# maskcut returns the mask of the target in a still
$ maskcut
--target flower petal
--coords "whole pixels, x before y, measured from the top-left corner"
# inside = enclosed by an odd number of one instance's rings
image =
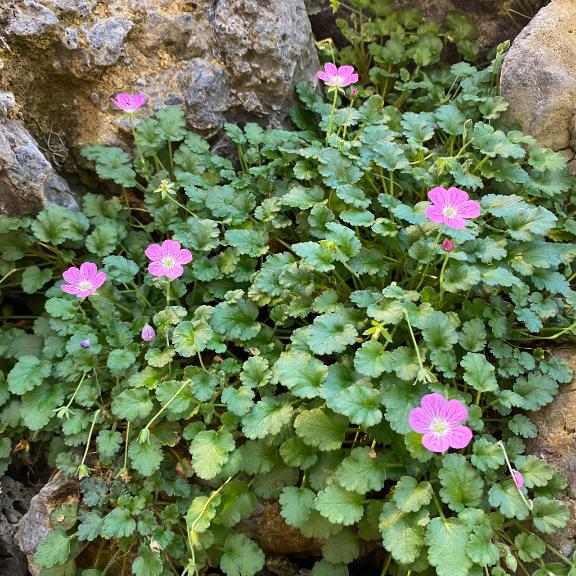
[[[465,228],[466,224],[466,220],[458,216],[456,217],[449,217],[443,216],[443,223],[448,227],[454,229],[461,229]]]
[[[95,276],[92,282],[94,290],[97,290],[106,281],[107,277],[105,273],[101,271],[99,271]]]
[[[468,200],[465,202],[460,204],[456,207],[458,215],[464,218],[476,218],[480,215],[481,209],[481,205],[476,201],[472,200]]]
[[[431,419],[429,413],[422,408],[417,407],[410,412],[408,420],[409,424],[413,431],[423,434],[429,432],[429,426]]]
[[[321,80],[325,82],[329,82],[332,80],[332,76],[327,73],[324,71],[318,71],[316,74],[317,77]]]
[[[442,209],[446,204],[448,199],[447,190],[442,187],[435,187],[428,192],[428,198],[436,205]]]
[[[324,65],[324,69],[326,73],[332,76],[338,75],[338,68],[331,62],[329,62]]]
[[[148,270],[150,274],[157,277],[166,276],[167,276],[168,271],[169,269],[158,262],[151,262],[148,267]]]
[[[440,436],[436,434],[432,433],[426,433],[422,438],[422,443],[424,447],[430,451],[435,452],[444,452],[448,450],[450,446],[448,440],[447,435]]]
[[[181,265],[186,264],[187,264],[193,260],[193,256],[191,252],[189,250],[185,249],[180,249],[177,253],[175,257],[177,263]]]
[[[75,295],[79,295],[81,291],[75,286],[67,284],[64,284],[60,286],[61,290],[69,294]]]
[[[93,280],[97,273],[97,267],[95,263],[89,262],[83,262],[80,267],[80,272],[82,279],[93,281]]]
[[[430,220],[437,223],[444,223],[444,216],[442,212],[441,208],[434,204],[426,207],[426,217]]]
[[[75,267],[71,267],[62,273],[63,279],[70,284],[77,284],[81,281],[82,277],[79,269]]]
[[[459,400],[454,399],[448,401],[445,405],[443,411],[442,416],[446,419],[448,423],[452,425],[456,425],[461,424],[467,420],[468,416],[468,411],[465,405]]]
[[[175,257],[180,249],[181,247],[180,242],[168,239],[162,242],[162,248],[163,256],[168,256]]]
[[[342,65],[344,66],[340,66],[337,70],[337,75],[348,79],[349,76],[353,75],[355,71],[353,66],[347,65]]]
[[[164,256],[163,252],[162,247],[158,244],[153,243],[148,246],[145,251],[145,255],[152,261],[160,260]]]
[[[183,274],[184,270],[182,266],[178,264],[176,264],[167,269],[166,267],[166,272],[165,274],[168,279],[173,280],[179,277]]]
[[[441,394],[436,392],[437,393],[433,393],[425,395],[421,398],[421,405],[424,410],[428,411],[431,415],[436,416],[440,416],[443,414],[447,401],[445,397]]]
[[[446,434],[445,438],[446,437],[450,447],[456,449],[461,449],[465,447],[469,444],[472,439],[473,434],[471,429],[466,426],[455,426]]]

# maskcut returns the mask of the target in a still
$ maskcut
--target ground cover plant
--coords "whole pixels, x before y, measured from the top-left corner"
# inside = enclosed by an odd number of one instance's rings
[[[542,459],[525,453],[525,440],[537,435],[529,414],[550,403],[561,384],[571,381],[570,366],[550,351],[554,343],[573,335],[576,324],[571,264],[576,254],[573,186],[563,158],[499,121],[506,104],[496,91],[505,46],[484,66],[441,64],[442,49],[455,46],[467,60],[475,58],[475,31],[463,16],[450,15],[447,32],[421,20],[418,11],[395,12],[379,2],[375,19],[362,19],[361,29],[342,23],[352,45],[337,53],[326,43],[326,65],[319,75],[325,94],[302,84],[291,131],[227,125],[227,137],[237,150],[238,163],[213,153],[205,139],[187,130],[183,111],[173,106],[146,117],[143,95],[120,94],[113,102],[129,116],[135,134],[132,152],[95,144],[84,151],[100,178],[122,189],[120,196],[85,195],[78,213],[53,205],[34,218],[0,218],[0,271],[3,317],[0,344],[0,454],[3,472],[12,459],[29,461],[46,451],[49,464],[80,479],[81,505],[65,505],[53,514],[54,527],[34,557],[46,576],[163,575],[204,573],[211,566],[230,576],[252,576],[265,565],[264,551],[238,527],[266,500],[277,501],[286,524],[322,542],[322,556],[313,564],[312,576],[344,576],[360,553],[362,541],[381,541],[386,553],[379,574],[461,576],[521,574],[574,576],[575,564],[542,539],[566,525],[570,514],[561,499],[567,482]]]

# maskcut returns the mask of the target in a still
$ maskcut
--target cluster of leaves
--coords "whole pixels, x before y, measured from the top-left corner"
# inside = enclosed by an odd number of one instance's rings
[[[548,545],[539,537],[565,526],[569,513],[560,500],[567,481],[540,458],[525,454],[524,440],[537,435],[529,414],[550,403],[559,386],[572,378],[567,362],[551,353],[546,344],[573,334],[575,294],[569,286],[576,252],[572,185],[562,156],[537,146],[532,138],[500,125],[499,116],[506,106],[494,90],[504,52],[482,70],[464,62],[442,67],[417,40],[437,31],[409,11],[369,23],[365,34],[406,39],[397,63],[398,41],[370,44],[367,52],[377,64],[355,100],[339,95],[329,139],[330,105],[308,85],[299,87],[301,105],[292,113],[297,131],[227,126],[227,136],[238,147],[240,168],[212,152],[208,143],[186,129],[183,111],[171,106],[137,124],[135,153],[96,145],[84,150],[101,177],[142,193],[144,206],[88,193],[79,213],[52,205],[34,218],[0,219],[0,256],[4,322],[0,340],[0,459],[5,465],[18,441],[18,457],[26,458],[26,446],[46,445],[49,462],[71,476],[81,470],[81,506],[67,504],[52,515],[55,528],[37,550],[36,561],[49,576],[75,575],[78,556],[88,543],[101,552],[82,576],[103,576],[129,561],[135,576],[160,576],[218,566],[227,576],[252,576],[265,564],[262,549],[238,528],[266,500],[278,501],[285,523],[324,544],[312,576],[345,575],[366,541],[381,540],[396,574],[437,574],[441,576],[504,576],[520,565],[535,576],[575,574],[571,559],[549,563],[542,559]],[[475,437],[468,450],[442,455],[429,453],[408,425],[408,413],[431,390],[466,403]],[[438,227],[425,218],[426,192],[434,186],[456,184],[481,202],[482,215],[463,230],[450,232],[457,249],[445,253],[436,241]],[[145,246],[170,236],[195,254],[183,276],[172,282],[167,304],[163,280],[146,274]],[[109,279],[84,303],[58,289],[62,270],[85,261],[97,262]],[[502,441],[514,467],[523,474],[531,511],[519,495],[497,441]],[[138,334],[147,321],[156,328],[156,339],[144,344]],[[405,58],[411,58],[418,68],[404,79]],[[26,302],[32,316],[14,315]]]

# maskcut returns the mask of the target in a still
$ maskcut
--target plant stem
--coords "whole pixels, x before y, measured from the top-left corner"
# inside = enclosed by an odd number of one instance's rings
[[[93,417],[92,422],[86,444],[86,446],[81,463],[80,462],[79,470],[83,466],[87,457],[90,446],[91,439],[96,422],[98,417],[100,413],[100,409],[97,409]]]
[[[382,569],[381,574],[380,576],[385,576],[388,574],[388,570],[391,564],[392,558],[391,554],[389,554],[387,559]]]
[[[418,292],[420,288],[425,279],[432,260],[440,239],[440,238],[444,231],[445,226],[443,225],[440,229],[436,237],[429,255],[427,262],[423,271],[420,279],[415,289]]]
[[[435,492],[434,490],[432,493],[434,502],[440,517],[441,517],[444,522],[446,521],[446,518],[443,511],[441,502]]]
[[[144,428],[143,430],[148,430],[153,423],[170,405],[178,396],[181,392],[186,386],[190,385],[191,381],[187,379],[183,383],[180,387],[168,401],[160,409],[151,419]]]
[[[409,318],[408,314],[405,308],[403,310],[404,316],[408,325],[411,337],[417,357],[420,368],[423,374],[425,371],[423,363],[420,353],[411,324]]]
[[[334,95],[332,104],[329,118],[329,122],[327,131],[326,140],[328,140],[331,134],[332,130],[334,116],[335,108],[337,103],[338,91],[335,87],[334,90]]]

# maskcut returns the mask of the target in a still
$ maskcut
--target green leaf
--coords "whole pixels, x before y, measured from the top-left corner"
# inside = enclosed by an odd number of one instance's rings
[[[502,514],[507,518],[516,518],[520,520],[528,519],[529,511],[527,507],[519,493],[517,488],[513,480],[510,479],[500,484],[495,484],[490,488],[488,496],[490,505],[499,509]]]
[[[35,562],[42,568],[49,568],[63,564],[67,560],[70,553],[70,538],[66,533],[63,528],[57,527],[48,533],[46,537],[38,546],[34,555]]]
[[[498,548],[492,541],[493,531],[489,526],[483,525],[474,527],[473,532],[470,536],[466,549],[468,555],[472,561],[481,566],[488,566],[496,564],[500,557],[500,552]]]
[[[36,292],[46,284],[52,277],[52,270],[48,268],[42,270],[37,266],[28,266],[22,274],[22,288],[25,293],[32,294]]]
[[[409,564],[413,562],[419,557],[424,544],[425,532],[425,527],[429,520],[428,513],[425,509],[415,513],[408,513],[400,511],[393,502],[385,502],[379,521],[379,525],[385,549],[391,553],[393,559],[402,564]]]
[[[220,563],[221,570],[228,576],[252,576],[264,567],[265,561],[265,556],[260,547],[243,534],[231,534],[227,538],[224,544],[224,553],[221,558]]]
[[[466,322],[462,326],[461,332],[459,336],[459,344],[466,350],[472,352],[479,352],[486,346],[487,335],[483,320],[476,318]]]
[[[122,283],[128,283],[132,281],[138,273],[140,269],[137,263],[122,256],[115,255],[113,256],[107,256],[103,259],[104,271],[109,279]]]
[[[139,554],[135,559],[132,565],[132,573],[136,576],[160,576],[163,572],[163,562],[161,556],[144,546],[140,548]]]
[[[360,554],[358,538],[354,532],[350,529],[343,529],[328,538],[322,547],[322,556],[328,561],[334,564],[340,564],[338,563],[348,564],[354,561]]]
[[[458,337],[454,326],[447,315],[441,312],[435,311],[428,315],[423,324],[422,331],[423,338],[432,350],[450,350],[458,341]]]
[[[499,445],[484,438],[480,438],[475,441],[473,447],[473,453],[471,457],[472,464],[481,471],[496,470],[505,463],[505,459],[503,451]]]
[[[122,436],[119,431],[101,430],[98,435],[97,442],[98,451],[101,457],[106,460],[110,460],[119,450],[122,444]]]
[[[263,386],[269,382],[271,378],[268,361],[266,358],[259,356],[254,356],[247,359],[242,366],[242,371],[240,375],[240,379],[243,384],[251,388],[255,388]]]
[[[289,389],[294,395],[300,398],[314,398],[318,396],[320,391],[321,386],[326,376],[328,369],[323,362],[304,352],[283,352],[280,356],[275,365],[275,369],[277,374],[277,381],[282,385]]]
[[[321,408],[314,409],[301,412],[296,418],[294,422],[294,427],[297,435],[301,437],[308,445],[315,447],[322,451],[338,450],[343,445],[348,424],[347,418],[334,413],[330,410]]]
[[[148,416],[152,410],[153,406],[148,390],[143,388],[129,389],[125,390],[113,398],[112,403],[112,413],[119,418],[131,421]]]
[[[463,511],[466,507],[475,507],[479,505],[483,494],[484,482],[478,473],[466,460],[464,456],[457,454],[449,454],[443,457],[442,467],[438,474],[442,488],[440,491],[440,496],[450,509],[459,512]]]
[[[239,299],[236,303],[232,304],[225,302],[220,303],[215,308],[211,320],[211,324],[214,330],[219,334],[223,335],[225,339],[245,341],[255,337],[260,330],[261,325],[255,321],[258,316],[258,309],[253,303],[243,299]]]
[[[312,351],[320,355],[329,354],[336,352],[343,352],[350,345],[354,343],[358,335],[357,331],[353,325],[345,320],[341,314],[337,313],[328,313],[315,318],[312,326],[306,329],[308,344]]]
[[[470,352],[465,355],[460,364],[464,369],[464,381],[476,390],[480,392],[493,392],[498,390],[498,384],[495,375],[495,369],[493,365],[487,361],[484,355]]]
[[[229,454],[234,450],[235,446],[234,438],[231,433],[225,430],[214,431],[214,430],[200,431],[192,441],[190,445],[190,452],[192,456],[192,463],[196,474],[201,478],[205,480],[209,480],[218,475],[230,457]]]
[[[160,110],[156,113],[156,120],[158,121],[157,128],[158,133],[161,138],[167,141],[178,141],[183,140],[186,134],[186,118],[183,110],[180,106],[170,105]]]
[[[318,493],[315,503],[316,508],[320,514],[331,522],[337,524],[352,525],[360,521],[364,513],[363,505],[364,501],[363,496],[347,490],[333,483],[325,489]]]
[[[287,403],[275,398],[265,397],[257,403],[252,409],[243,419],[243,431],[247,438],[252,439],[265,438],[266,436],[278,434],[284,426],[288,425],[292,419],[293,407]]]
[[[268,245],[269,239],[267,233],[255,230],[234,229],[226,231],[225,237],[230,246],[233,246],[241,254],[245,254],[254,257],[262,256],[268,252]]]
[[[199,320],[189,321],[180,322],[173,331],[172,339],[174,347],[180,356],[187,357],[194,356],[205,350],[208,343],[213,335],[213,330],[207,322]]]
[[[533,522],[536,528],[540,531],[546,534],[553,533],[567,525],[570,518],[570,512],[566,504],[558,500],[553,500],[543,497],[538,497],[533,500],[533,508],[532,512]]]
[[[110,512],[104,519],[101,534],[104,538],[109,539],[122,538],[127,537],[134,533],[136,526],[136,521],[131,516],[130,512],[127,508],[117,507]]]
[[[111,352],[110,353],[107,360],[107,365],[113,375],[118,376],[126,372],[129,367],[133,365],[136,360],[135,354],[129,350],[125,349],[118,349]]]
[[[460,518],[451,518],[445,519],[437,517],[432,519],[427,529],[425,540],[429,547],[428,552],[428,560],[436,569],[438,576],[468,576],[472,563],[466,551],[469,535],[469,528]]]
[[[143,443],[136,441],[131,442],[128,452],[133,468],[144,476],[150,476],[159,469],[164,456],[161,444],[155,437],[151,437],[148,441]]]
[[[367,427],[374,426],[382,420],[382,413],[380,409],[382,400],[382,393],[378,389],[369,388],[360,384],[355,384],[342,390],[338,396],[334,399],[332,406],[336,412],[347,415],[352,423]]]
[[[515,414],[508,422],[508,426],[511,431],[518,436],[525,438],[536,438],[538,431],[536,425],[526,416],[522,414]]]
[[[424,506],[428,505],[432,501],[433,492],[431,484],[427,481],[417,482],[414,478],[407,476],[403,476],[398,481],[394,490],[393,499],[398,509],[402,512],[408,513],[411,512],[417,512]]]
[[[78,526],[77,533],[78,539],[81,541],[93,541],[99,537],[103,523],[103,519],[99,512],[91,511],[86,513],[82,516],[82,520]]]
[[[282,458],[286,465],[304,470],[309,468],[315,464],[318,458],[316,450],[305,443],[297,436],[292,436],[283,442],[279,451]]]
[[[251,410],[254,405],[253,401],[255,394],[253,390],[247,386],[240,386],[239,388],[227,387],[222,394],[222,401],[227,407],[229,411],[236,415],[241,417],[246,415]]]
[[[211,521],[215,518],[220,501],[220,496],[214,496],[214,493],[210,497],[206,496],[198,496],[193,499],[188,509],[186,516],[186,524],[189,531],[197,534],[204,532],[210,527]]]
[[[519,559],[525,562],[532,562],[542,556],[546,550],[546,545],[544,541],[535,535],[522,532],[517,534],[514,540]]]
[[[86,248],[92,253],[102,257],[112,253],[115,249],[119,241],[118,232],[118,228],[116,225],[109,223],[105,223],[96,227],[96,229],[86,238],[85,243]]]
[[[312,576],[349,576],[348,566],[339,564],[333,564],[324,559],[322,559],[315,563],[312,569]]]
[[[361,374],[375,378],[381,375],[390,365],[389,355],[385,353],[383,345],[379,342],[373,340],[369,340],[362,345],[356,352],[354,358],[354,368]]]
[[[288,525],[299,528],[309,519],[311,513],[314,509],[314,503],[316,495],[312,490],[302,487],[287,487],[282,490],[279,500],[281,507],[280,513]]]
[[[347,490],[356,492],[360,494],[364,494],[370,491],[378,491],[382,489],[387,477],[385,464],[381,456],[376,454],[368,447],[357,447],[352,450],[351,454],[342,461],[336,472],[336,479],[341,486]]]
[[[7,377],[7,381],[10,392],[13,394],[21,395],[32,390],[41,385],[51,372],[51,363],[47,360],[41,360],[33,356],[26,355],[21,357],[9,373]]]

